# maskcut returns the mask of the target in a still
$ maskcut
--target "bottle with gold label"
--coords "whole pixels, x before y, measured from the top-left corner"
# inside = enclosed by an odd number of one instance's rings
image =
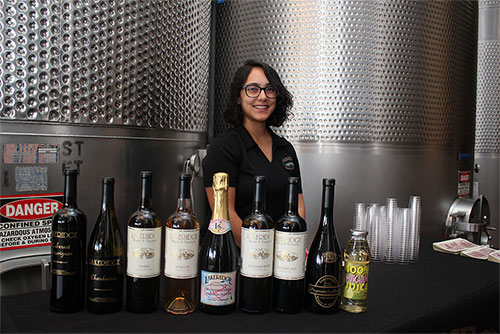
[[[306,273],[305,301],[304,306],[306,310],[317,313],[333,313],[338,312],[340,303],[341,283],[342,263],[340,246],[334,228],[334,195],[335,179],[323,179],[322,206],[319,226],[308,255]]]
[[[207,232],[200,253],[200,296],[199,309],[205,313],[216,314],[226,314],[234,311],[236,307],[236,279],[238,252],[233,236],[229,219],[228,204],[228,174],[224,173],[215,173],[213,179],[214,205],[212,215]]]
[[[368,281],[370,258],[370,252],[367,240],[367,232],[363,230],[351,230],[351,237],[344,252],[344,259],[345,263],[344,278],[345,285],[341,301],[341,308],[351,313],[358,313],[367,311],[367,301]]]
[[[77,207],[77,170],[65,170],[64,196],[63,205],[55,214],[52,220],[51,246],[52,284],[50,303],[52,312],[66,313],[76,312],[84,308],[85,302],[85,279],[86,243],[87,223],[85,214]]]
[[[101,210],[91,235],[89,243],[88,252],[87,283],[87,307],[88,311],[96,313],[110,313],[119,311],[122,307],[123,297],[124,245],[117,220],[114,205],[114,189],[115,179],[111,177],[104,177],[102,180],[102,201]]]
[[[165,257],[164,276],[165,274],[164,293],[165,297],[163,307],[165,311],[174,314],[186,314],[195,311],[198,300],[198,265],[199,237],[200,227],[199,222],[195,215],[191,212],[191,195],[190,190],[191,178],[191,174],[180,174],[178,186],[178,199],[176,211],[168,217],[165,228]]]
[[[150,171],[141,171],[141,189],[140,206],[129,218],[127,229],[127,259],[126,306],[128,311],[136,313],[149,313],[158,309],[159,305],[160,266],[161,250],[161,230],[162,222],[158,215],[153,211],[152,204],[152,181],[153,173]]]

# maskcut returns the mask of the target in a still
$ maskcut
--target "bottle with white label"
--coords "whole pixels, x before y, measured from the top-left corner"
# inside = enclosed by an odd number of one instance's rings
[[[77,207],[77,170],[66,170],[64,182],[64,198],[62,208],[55,213],[52,220],[51,247],[52,285],[50,302],[51,310],[55,312],[66,313],[76,312],[84,308],[85,302],[85,279],[86,243],[87,223],[85,214]]]
[[[274,223],[270,217],[266,214],[265,207],[266,180],[265,176],[255,176],[255,182],[253,208],[252,213],[244,219],[242,224],[241,243],[241,253],[242,261],[240,271],[240,284],[239,289],[240,293],[240,297],[239,305],[241,310],[250,313],[263,313],[268,312],[271,306],[274,238]]]
[[[101,210],[90,238],[88,250],[87,283],[87,307],[88,311],[96,313],[110,313],[119,311],[122,307],[123,299],[123,279],[124,251],[123,240],[120,232],[114,207],[114,189],[115,179],[111,177],[104,177],[102,180],[102,203]]]
[[[176,211],[167,218],[165,229],[165,264],[164,269],[165,281],[164,302],[163,307],[165,311],[174,314],[186,314],[195,311],[198,300],[198,263],[199,241],[199,222],[195,215],[191,212],[191,196],[190,192],[191,174],[180,174],[178,186],[178,199]]]
[[[128,311],[136,313],[149,313],[158,309],[159,305],[159,294],[161,247],[161,231],[162,223],[160,218],[153,212],[152,205],[152,181],[153,173],[150,171],[141,171],[141,191],[140,206],[138,210],[133,213],[129,219],[127,229],[127,262],[126,305]]]
[[[273,309],[279,312],[286,313],[297,313],[301,311],[303,306],[304,280],[305,274],[305,257],[306,253],[305,246],[307,234],[307,228],[306,223],[303,218],[298,215],[298,200],[299,178],[295,177],[290,177],[288,186],[287,207],[285,214],[276,222],[275,229],[275,241],[273,283]]]
[[[234,239],[229,219],[228,206],[228,174],[224,173],[215,173],[213,179],[214,205],[212,215],[206,235],[200,253],[200,298],[199,309],[205,313],[214,314],[226,314],[234,311],[236,307],[236,287],[238,252]]]

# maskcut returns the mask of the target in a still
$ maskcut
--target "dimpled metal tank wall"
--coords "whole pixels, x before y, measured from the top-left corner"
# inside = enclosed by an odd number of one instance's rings
[[[217,4],[216,47],[216,101],[222,101],[234,71],[248,58],[256,58],[268,63],[276,69],[295,98],[292,118],[277,132],[290,140],[295,146],[301,165],[310,242],[316,230],[320,215],[321,178],[332,177],[337,179],[335,206],[336,227],[342,243],[347,242],[348,230],[351,226],[355,202],[384,203],[387,197],[396,197],[400,207],[407,207],[410,195],[421,195],[423,210],[422,233],[439,239],[447,210],[457,195],[457,170],[463,167],[471,171],[472,159],[459,165],[459,153],[473,154],[476,80],[477,22],[477,3],[470,1],[328,1],[256,0],[250,1],[227,1]],[[223,103],[216,105],[216,130],[225,128],[221,115]]]
[[[141,170],[152,170],[154,174],[153,198],[155,211],[164,219],[174,211],[177,201],[177,176],[183,169],[186,160],[205,147],[208,117],[208,91],[211,7],[211,0],[156,1],[112,0],[0,0],[0,117],[2,152],[1,194],[19,196],[60,192],[63,188],[63,168],[79,168],[78,204],[87,213],[89,233],[93,227],[100,209],[101,177],[111,176],[116,178],[115,204],[122,234],[126,232],[126,220],[139,204],[139,174]],[[3,269],[16,269],[17,265],[6,266],[7,261],[22,257],[28,259],[50,254],[50,247],[45,246],[0,251]],[[205,199],[200,177],[193,180],[195,209],[202,218],[204,205],[196,206]],[[24,279],[24,274],[11,280],[2,274],[2,294],[9,293],[9,282]],[[26,147],[34,149],[38,159],[32,160]],[[18,152],[17,159],[12,156],[12,151]]]
[[[479,10],[478,70],[477,109],[475,147],[475,161],[479,166],[479,171],[476,176],[479,186],[479,192],[486,196],[490,204],[491,224],[498,230],[491,233],[493,246],[498,248],[500,244],[499,234],[500,224],[500,0],[480,1]]]

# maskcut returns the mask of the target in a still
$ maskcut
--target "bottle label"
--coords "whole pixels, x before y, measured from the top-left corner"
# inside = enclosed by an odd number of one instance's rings
[[[303,279],[305,275],[305,245],[307,232],[289,232],[275,231],[275,245],[274,268],[274,277],[284,280],[294,280]]]
[[[165,244],[165,259],[164,274],[168,277],[178,279],[188,279],[196,277],[198,273],[198,261],[199,239],[199,229],[175,229],[166,227]]]
[[[52,236],[51,247],[51,263],[52,261],[51,270],[52,274],[62,276],[72,276],[81,273],[82,265],[80,257],[83,255],[80,251],[80,240],[77,231],[52,231],[51,236]]]
[[[246,277],[257,278],[263,278],[272,276],[273,266],[274,229],[256,229],[242,228],[241,241],[241,251],[242,257],[241,270],[241,274]]]
[[[122,257],[118,256],[116,257],[90,257],[88,263],[88,292],[87,297],[89,301],[97,303],[112,303],[120,300],[123,292]]]
[[[219,306],[234,304],[236,300],[235,290],[236,292],[236,271],[220,273],[209,272],[202,270],[201,273],[201,279],[200,302],[208,305]]]
[[[368,275],[369,273],[369,262],[353,261],[346,260],[345,282],[345,286],[343,296],[348,299],[363,300],[367,298]]]
[[[132,277],[141,278],[149,278],[158,276],[161,272],[160,267],[161,245],[161,227],[153,228],[136,228],[128,226],[127,231],[127,275]]]
[[[307,291],[310,294],[314,296],[316,302],[320,307],[325,308],[329,308],[333,307],[336,303],[340,294],[340,289],[337,278],[331,275],[325,275],[318,279],[315,284],[308,284]]]
[[[232,230],[231,227],[230,221],[223,219],[218,218],[220,219],[215,219],[210,221],[208,229],[213,233],[218,235],[222,235]]]

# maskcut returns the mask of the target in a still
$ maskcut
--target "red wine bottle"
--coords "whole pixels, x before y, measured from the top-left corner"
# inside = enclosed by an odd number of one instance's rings
[[[62,208],[56,212],[52,220],[51,248],[52,284],[50,303],[52,312],[67,313],[76,312],[84,308],[85,302],[85,279],[86,243],[87,223],[85,214],[77,207],[77,170],[66,170],[64,181],[64,196]]]
[[[152,182],[153,172],[144,170],[141,174],[141,192],[140,207],[129,218],[127,230],[127,259],[126,306],[128,311],[138,313],[149,313],[158,309],[159,305],[160,266],[161,252],[161,233],[162,223],[160,218],[153,212],[152,203]]]
[[[111,177],[104,177],[102,180],[102,201],[101,210],[90,238],[88,252],[87,285],[87,307],[88,311],[96,313],[110,313],[119,311],[123,303],[123,279],[124,251],[123,240],[119,229],[114,206],[114,186],[115,180]]]
[[[307,260],[306,275],[305,299],[304,306],[306,310],[317,313],[333,313],[338,312],[339,308],[341,288],[342,259],[341,250],[334,228],[334,195],[335,179],[323,179],[322,205],[320,221],[317,232],[311,246]]]
[[[266,214],[265,207],[266,180],[265,176],[256,176],[254,194],[253,209],[250,215],[245,218],[242,224],[241,243],[241,254],[242,260],[240,272],[240,299],[239,304],[242,311],[253,313],[264,313],[269,311],[271,306],[272,286],[273,259],[274,237],[274,223],[270,217]]]
[[[228,175],[225,173],[215,173],[213,177],[214,205],[212,216],[200,253],[200,298],[199,309],[203,312],[211,314],[224,314],[232,312],[236,309],[236,285],[238,258],[238,251],[233,236],[229,219],[227,194],[228,190]]]
[[[275,230],[275,243],[273,283],[273,307],[276,311],[284,313],[296,313],[301,311],[303,306],[304,283],[305,269],[305,246],[307,234],[307,226],[305,220],[298,215],[298,189],[300,180],[296,177],[290,177],[288,187],[287,209],[283,216],[280,217],[276,223]]]
[[[164,290],[165,299],[163,307],[167,312],[174,314],[186,314],[195,311],[198,300],[198,291],[199,287],[198,272],[199,238],[199,222],[195,215],[191,212],[191,196],[190,192],[191,174],[179,174],[178,199],[176,211],[168,217],[165,228],[165,266],[164,273],[165,277]]]

